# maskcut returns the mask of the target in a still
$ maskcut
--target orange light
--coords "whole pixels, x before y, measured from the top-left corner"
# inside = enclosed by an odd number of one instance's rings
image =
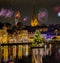
[[[20,18],[21,16],[19,10],[17,13],[16,11],[15,18]]]
[[[36,18],[33,20],[31,20],[31,26],[38,26],[39,24],[38,20]]]

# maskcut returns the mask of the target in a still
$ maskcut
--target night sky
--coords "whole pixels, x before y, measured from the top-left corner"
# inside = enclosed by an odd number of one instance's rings
[[[36,10],[36,15],[41,8],[43,8],[41,9],[46,8],[48,13],[48,17],[46,21],[43,21],[43,23],[48,24],[59,24],[60,22],[60,17],[58,17],[56,12],[55,12],[53,8],[56,6],[60,6],[60,0],[52,0],[54,1],[50,0],[0,0],[0,10],[1,8],[12,9],[14,12],[19,10],[21,14],[21,19],[20,17],[19,21],[23,22],[24,25],[30,25],[30,22],[32,18],[33,12],[33,7],[35,4]],[[11,23],[14,24],[15,17],[14,19],[14,17],[8,18],[0,17],[0,21],[2,22],[6,21]],[[24,16],[25,17],[28,17],[28,20],[27,21],[23,21]],[[41,23],[41,21],[38,22]]]

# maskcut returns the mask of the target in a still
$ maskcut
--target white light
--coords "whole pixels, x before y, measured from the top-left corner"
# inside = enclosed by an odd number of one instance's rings
[[[60,17],[60,12],[58,12],[58,17]]]

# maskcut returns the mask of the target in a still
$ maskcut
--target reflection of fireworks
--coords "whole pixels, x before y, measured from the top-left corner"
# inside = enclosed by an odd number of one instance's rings
[[[46,21],[46,20],[48,16],[47,10],[45,9],[41,9],[38,14],[38,20],[41,21]]]

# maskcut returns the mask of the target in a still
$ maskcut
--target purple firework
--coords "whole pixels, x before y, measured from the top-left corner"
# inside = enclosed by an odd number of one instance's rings
[[[6,13],[6,17],[12,17],[13,15],[13,11],[8,10],[7,15]]]
[[[5,16],[7,12],[7,9],[1,9],[0,14],[0,16]]]
[[[43,22],[47,21],[48,15],[48,13],[46,9],[41,9],[38,14],[37,16],[39,21]]]
[[[23,20],[23,21],[27,21],[28,19],[28,17],[24,17]]]

